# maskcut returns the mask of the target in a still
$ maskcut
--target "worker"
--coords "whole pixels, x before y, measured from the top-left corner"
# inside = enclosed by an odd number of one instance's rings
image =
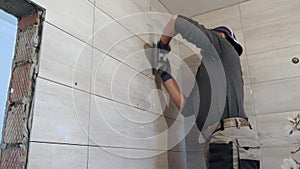
[[[165,87],[171,98],[184,116],[196,115],[196,124],[198,128],[202,133],[208,128],[215,126],[209,136],[206,135],[208,148],[207,149],[207,168],[212,169],[258,169],[260,166],[260,153],[257,133],[252,127],[245,112],[243,104],[244,98],[242,73],[239,55],[240,57],[243,52],[243,48],[237,41],[235,34],[229,27],[222,26],[211,29],[207,29],[206,27],[191,19],[181,15],[174,15],[164,28],[163,32],[157,45],[158,51],[157,59],[160,66],[157,69]],[[163,54],[164,56],[172,50],[169,43],[176,34],[179,34],[190,43],[201,49],[201,53],[203,57],[200,65],[195,76],[195,84],[192,91],[187,98],[183,95],[171,74],[170,64],[168,59],[161,59]],[[223,95],[222,97],[222,89],[224,89]]]

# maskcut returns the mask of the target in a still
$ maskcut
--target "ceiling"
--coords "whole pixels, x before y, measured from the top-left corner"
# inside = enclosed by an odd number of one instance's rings
[[[241,2],[247,1],[249,0],[159,0],[169,11],[172,14],[181,14],[190,17],[202,14],[207,12],[226,7],[231,6],[237,4]]]

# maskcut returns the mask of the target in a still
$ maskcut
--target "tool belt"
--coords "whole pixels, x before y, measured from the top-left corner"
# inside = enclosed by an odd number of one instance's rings
[[[217,126],[215,132],[220,130],[224,130],[226,128],[234,127],[241,128],[239,127],[250,126],[248,127],[252,128],[248,120],[243,118],[236,117],[234,118],[229,118],[222,120],[221,121]]]

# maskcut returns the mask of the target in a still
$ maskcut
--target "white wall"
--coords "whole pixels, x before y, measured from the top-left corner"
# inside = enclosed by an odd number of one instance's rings
[[[157,84],[151,72],[150,65],[145,55],[143,45],[150,40],[155,41],[159,37],[149,34],[150,26],[153,32],[160,33],[169,16],[160,14],[146,15],[141,14],[148,11],[167,12],[157,0],[148,1],[126,0],[97,0],[93,1],[83,0],[69,0],[59,1],[35,0],[34,2],[46,9],[46,17],[44,25],[40,57],[40,64],[35,95],[33,122],[30,141],[28,168],[33,169],[38,168],[48,169],[52,168],[89,169],[103,168],[107,169],[128,168],[150,169],[185,168],[184,142],[180,142],[182,138],[183,121],[177,115],[178,111],[173,104],[169,104],[169,99],[165,100],[161,90],[157,90]],[[169,107],[164,112],[162,109],[168,102]],[[180,50],[175,47],[174,52]]]
[[[162,114],[161,108],[169,101],[161,102],[161,92],[157,92],[154,77],[151,73],[150,66],[143,52],[143,44],[150,39],[156,41],[159,36],[152,36],[142,31],[149,30],[160,33],[168,17],[163,15],[136,15],[137,13],[150,11],[167,12],[156,0],[149,1],[127,0],[69,0],[59,1],[35,0],[34,2],[46,9],[46,19],[44,23],[43,37],[40,58],[39,76],[37,82],[33,122],[30,141],[28,168],[70,168],[74,169],[91,168],[137,168],[141,169],[146,168],[185,168],[185,145],[189,151],[187,155],[190,168],[197,168],[198,154],[202,150],[196,142],[181,143],[172,148],[176,144],[170,141],[182,137],[182,132],[171,133],[177,131],[181,131],[183,122],[177,115],[178,111],[173,104]],[[295,149],[294,143],[300,134],[291,136],[283,129],[287,122],[286,117],[300,110],[298,102],[300,95],[297,89],[299,81],[299,66],[291,63],[292,56],[300,56],[298,52],[300,35],[299,28],[300,2],[292,0],[279,1],[267,0],[250,0],[250,1],[201,15],[193,18],[209,27],[220,25],[230,26],[236,33],[239,41],[243,44],[245,51],[241,58],[244,73],[245,91],[245,108],[252,124],[258,130],[259,140],[262,145],[262,160],[263,168],[279,168],[283,158],[290,157],[290,151]],[[191,50],[181,48],[181,56],[195,73],[199,61],[184,56],[190,56]],[[193,81],[187,76],[181,76],[177,69],[179,57],[172,59],[173,74],[177,80],[186,82]],[[172,46],[175,56],[179,53],[179,42],[173,41]],[[155,137],[170,127],[174,125],[174,131],[169,131],[161,137]],[[186,94],[192,86],[180,85]],[[190,69],[182,67],[182,74],[190,73]],[[151,156],[147,158],[124,158],[127,157],[138,157]],[[136,32],[143,33],[136,36]]]

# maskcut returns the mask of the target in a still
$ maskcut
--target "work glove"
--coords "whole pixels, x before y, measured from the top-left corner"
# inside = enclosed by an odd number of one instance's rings
[[[171,50],[171,49],[170,45],[165,45],[160,41],[158,41],[157,44],[157,48],[159,49],[159,53],[166,54],[168,54]]]
[[[171,73],[171,68],[169,60],[167,57],[167,55],[171,50],[170,46],[169,45],[165,45],[163,44],[159,41],[158,43],[157,41],[157,48],[158,48],[156,57],[156,71],[160,76],[164,82],[172,78]]]

